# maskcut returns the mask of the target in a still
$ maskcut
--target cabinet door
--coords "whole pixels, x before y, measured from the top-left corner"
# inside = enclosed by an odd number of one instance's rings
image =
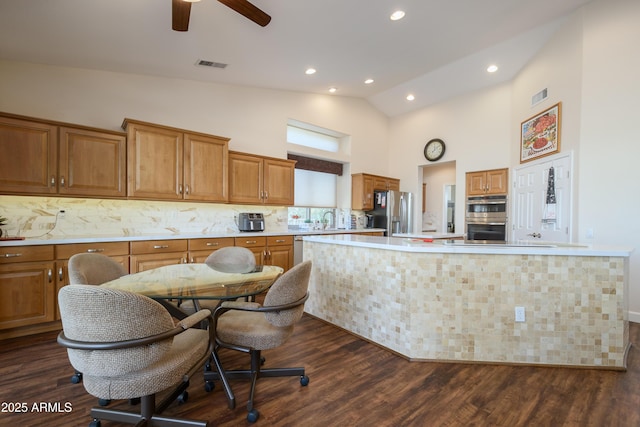
[[[184,199],[192,200],[218,202],[227,202],[228,198],[228,140],[186,133],[184,137]]]
[[[235,243],[234,238],[228,237],[230,238],[194,239],[189,240],[189,263],[204,263],[208,256],[217,250],[224,247],[230,246],[234,246]]]
[[[508,192],[508,169],[500,169],[496,170],[487,171],[486,178],[487,185],[488,187],[487,194],[504,194]]]
[[[266,246],[267,242],[266,237],[260,237],[251,236],[247,237],[239,237],[235,238],[235,246],[239,246],[247,248],[253,252],[256,260],[256,265],[265,265],[267,258],[267,253]]]
[[[130,269],[131,273],[135,273],[152,269],[164,266],[186,263],[188,258],[188,252],[176,252],[172,253],[147,254],[139,255],[130,255]]]
[[[390,178],[388,182],[388,189],[392,191],[400,191],[400,181],[401,180],[397,179]]]
[[[229,202],[234,203],[241,203],[262,204],[263,188],[263,160],[259,157],[238,153],[229,153]]]
[[[374,181],[372,176],[363,174],[352,174],[352,209],[357,210],[373,210],[373,201]]]
[[[388,181],[386,178],[380,177],[374,177],[373,180],[373,186],[374,190],[378,190],[385,191],[389,189]]]
[[[60,194],[85,196],[126,197],[126,139],[124,135],[106,133],[88,130],[63,127],[60,129],[59,172],[58,185]]]
[[[483,171],[479,172],[470,172],[466,174],[466,178],[467,196],[478,195],[484,195],[486,192],[486,173]]]
[[[179,200],[183,198],[183,133],[175,130],[132,122],[127,124],[127,157],[128,179],[128,196],[133,198],[163,200]]]
[[[267,257],[266,264],[279,266],[286,271],[293,266],[293,236],[271,236],[267,238]]]
[[[6,329],[54,321],[55,316],[54,294],[56,287],[54,276],[54,262],[38,262],[16,263],[0,265],[0,329]]]
[[[294,205],[294,174],[295,162],[287,160],[269,159],[264,158],[264,203],[272,205]]]
[[[49,124],[4,117],[0,117],[0,171],[0,193],[55,194],[57,190],[57,135],[58,131],[57,127]]]

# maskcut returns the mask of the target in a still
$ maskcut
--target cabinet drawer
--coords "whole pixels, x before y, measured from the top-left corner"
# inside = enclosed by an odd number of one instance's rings
[[[189,250],[192,251],[208,250],[213,251],[220,248],[230,246],[234,246],[235,244],[234,238],[230,237],[229,238],[193,239],[189,239]]]
[[[293,236],[285,235],[281,236],[268,236],[267,239],[267,246],[272,247],[270,246],[287,245],[293,245]]]
[[[188,250],[188,240],[156,240],[152,241],[141,241],[131,242],[131,255],[140,254],[166,253],[169,252],[182,252]]]
[[[53,245],[38,245],[34,246],[22,246],[0,247],[0,264],[15,263],[20,262],[43,261],[54,260],[54,249]]]
[[[260,237],[253,236],[249,237],[235,237],[235,246],[240,246],[249,248],[252,247],[266,246],[266,237]]]
[[[102,243],[84,243],[60,245],[55,246],[56,259],[68,259],[73,255],[79,253],[99,253],[108,256],[125,255],[129,255],[129,242],[104,242]]]

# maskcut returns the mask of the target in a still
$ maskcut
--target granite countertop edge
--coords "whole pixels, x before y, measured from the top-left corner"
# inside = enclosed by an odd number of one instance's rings
[[[215,232],[206,234],[192,233],[170,234],[120,235],[88,235],[66,236],[43,236],[30,238],[28,237],[23,240],[8,240],[0,241],[0,247],[61,244],[90,243],[143,241],[152,240],[166,240],[197,239],[237,237],[278,236],[286,235],[297,236],[344,234],[364,233],[373,232],[384,232],[384,229],[333,229],[329,230],[292,230],[253,232]]]

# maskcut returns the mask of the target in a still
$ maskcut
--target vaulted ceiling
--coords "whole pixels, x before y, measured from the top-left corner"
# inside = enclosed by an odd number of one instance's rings
[[[273,18],[265,28],[257,25],[216,0],[203,0],[192,5],[188,32],[176,32],[171,29],[172,0],[0,0],[0,59],[169,77],[225,84],[324,94],[332,87],[337,88],[333,96],[363,97],[388,116],[398,115],[456,95],[510,80],[547,41],[566,16],[591,0],[252,0],[254,4]],[[199,60],[228,64],[225,68],[197,66]],[[398,9],[406,11],[405,17],[398,21],[389,20],[390,13]],[[500,68],[491,75],[485,70],[492,62]],[[318,70],[313,76],[304,73],[310,66]],[[415,101],[405,100],[409,93],[414,94]],[[365,79],[374,79],[372,84],[364,84]]]

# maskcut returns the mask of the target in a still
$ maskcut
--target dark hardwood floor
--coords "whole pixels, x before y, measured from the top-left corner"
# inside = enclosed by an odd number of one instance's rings
[[[256,405],[261,414],[256,426],[579,426],[640,426],[640,353],[635,345],[630,351],[627,372],[562,368],[418,362],[411,362],[316,319],[305,315],[298,325],[293,338],[285,348],[263,352],[267,359],[265,366],[305,366],[311,381],[307,387],[301,387],[297,378],[266,378],[258,381]],[[64,349],[55,343],[55,332],[0,342],[0,426],[87,426],[90,421],[89,408],[97,403],[80,384],[71,384],[69,380],[73,372]],[[238,401],[237,409],[229,410],[220,384],[210,393],[204,392],[203,379],[199,375],[191,381],[189,401],[181,406],[174,402],[164,414],[210,420],[211,426],[239,426],[250,425],[246,420],[245,400],[248,392],[247,382],[239,381],[232,382]],[[242,364],[248,356],[228,351],[223,354],[223,363],[230,368]],[[32,404],[40,402],[54,404],[60,401],[62,412],[36,412]],[[28,405],[27,413],[7,413],[10,403],[23,403]],[[640,343],[640,324],[631,324],[631,343]],[[130,407],[128,402],[113,402],[114,406]],[[122,425],[103,421],[102,427]],[[64,412],[67,401],[70,405],[70,412]]]

